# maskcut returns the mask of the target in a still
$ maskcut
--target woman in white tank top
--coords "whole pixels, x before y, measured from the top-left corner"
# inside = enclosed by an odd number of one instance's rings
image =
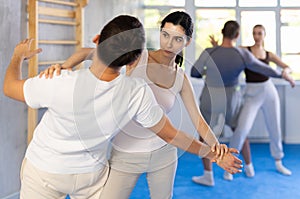
[[[215,145],[217,150],[225,150],[226,146],[219,143],[213,132],[205,121],[200,112],[196,102],[191,84],[184,72],[180,67],[183,61],[181,50],[190,44],[193,31],[193,23],[191,18],[187,13],[178,11],[166,16],[161,23],[160,32],[160,49],[153,51],[144,50],[139,60],[126,68],[128,76],[139,78],[143,78],[150,86],[155,96],[157,101],[164,109],[167,112],[171,111],[177,98],[177,94],[179,94],[197,131],[207,144],[212,147]],[[112,143],[112,150],[110,160],[111,171],[101,196],[102,199],[128,199],[137,181],[141,174],[146,173],[150,194],[152,199],[163,199],[172,198],[174,179],[177,166],[177,148],[168,144],[152,132],[136,123],[131,122],[116,135]],[[69,59],[62,67],[67,68],[78,62]],[[91,49],[87,49],[88,52],[83,52],[84,56],[89,53]],[[78,55],[75,59],[80,59]]]
[[[127,74],[133,77],[143,78],[150,86],[155,96],[157,101],[167,113],[171,111],[176,100],[178,94],[179,94],[198,132],[210,146],[218,142],[218,141],[203,118],[197,106],[191,84],[184,72],[180,67],[182,63],[182,55],[179,55],[183,48],[189,45],[193,30],[193,24],[189,15],[184,12],[173,12],[164,18],[161,24],[160,39],[160,49],[155,51],[144,51],[137,64],[127,68]],[[101,196],[101,198],[117,199],[128,198],[136,183],[139,177],[142,173],[146,173],[150,194],[152,199],[160,199],[172,198],[174,179],[177,166],[177,148],[168,144],[150,131],[131,121],[114,139],[113,146],[110,162],[111,166],[111,173]]]

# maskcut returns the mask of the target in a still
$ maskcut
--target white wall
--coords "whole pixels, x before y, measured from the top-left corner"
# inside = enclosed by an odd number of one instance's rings
[[[87,47],[94,47],[94,44],[92,42],[93,37],[97,34],[99,34],[100,31],[106,23],[114,17],[121,14],[128,14],[137,16],[137,15],[139,11],[138,7],[139,5],[139,0],[108,0],[110,1],[104,0],[89,0],[89,3],[85,9],[84,18],[85,16],[84,33],[85,31],[84,42],[84,46]]]
[[[1,26],[0,31],[0,105],[0,198],[17,198],[14,194],[18,192],[20,183],[19,182],[19,170],[26,146],[26,120],[27,110],[25,105],[19,102],[9,99],[3,95],[2,86],[3,88],[3,83],[6,67],[9,63],[11,55],[12,55],[14,46],[20,41],[22,35],[21,26],[21,19],[23,18],[22,11],[24,8],[21,1],[14,1],[0,0],[0,22]]]

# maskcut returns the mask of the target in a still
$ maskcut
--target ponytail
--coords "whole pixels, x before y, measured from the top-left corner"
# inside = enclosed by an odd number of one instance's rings
[[[176,55],[175,62],[179,67],[181,67],[183,63],[183,52],[182,51]]]

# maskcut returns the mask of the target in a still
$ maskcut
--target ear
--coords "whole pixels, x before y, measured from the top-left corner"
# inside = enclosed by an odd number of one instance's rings
[[[100,37],[100,34],[96,34],[98,35],[95,35],[93,39],[92,38],[93,43],[97,45],[99,41]]]
[[[239,32],[237,32],[235,38],[236,40],[239,36]]]
[[[185,45],[186,48],[188,45],[190,45],[191,41],[191,38],[190,38]]]

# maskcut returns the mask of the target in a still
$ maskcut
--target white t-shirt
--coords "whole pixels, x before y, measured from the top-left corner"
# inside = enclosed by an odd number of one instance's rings
[[[163,110],[158,106],[149,86],[142,79],[130,78],[121,75],[109,82],[101,81],[94,76],[88,68],[73,72],[63,70],[61,76],[55,76],[52,80],[37,77],[31,78],[26,81],[24,85],[24,94],[26,103],[33,108],[47,107],[47,110],[35,130],[33,138],[27,149],[26,156],[36,167],[44,171],[52,173],[68,174],[92,172],[102,168],[107,165],[107,148],[110,138],[113,136],[132,119],[146,127],[151,127],[158,123],[163,115]]]
[[[167,143],[151,131],[134,121],[130,121],[122,130],[121,132],[114,137],[113,142],[113,147],[119,151],[128,152],[150,152],[158,149],[162,147],[167,144]],[[150,87],[159,105],[163,108],[166,113],[170,112],[175,103],[178,94],[182,89],[184,78],[184,71],[180,68],[177,69],[176,76],[174,83],[172,87],[167,89],[160,87],[155,84],[149,79],[147,75],[148,59],[148,51],[144,50],[139,61],[139,62],[134,70],[129,77],[143,78],[147,83]]]

